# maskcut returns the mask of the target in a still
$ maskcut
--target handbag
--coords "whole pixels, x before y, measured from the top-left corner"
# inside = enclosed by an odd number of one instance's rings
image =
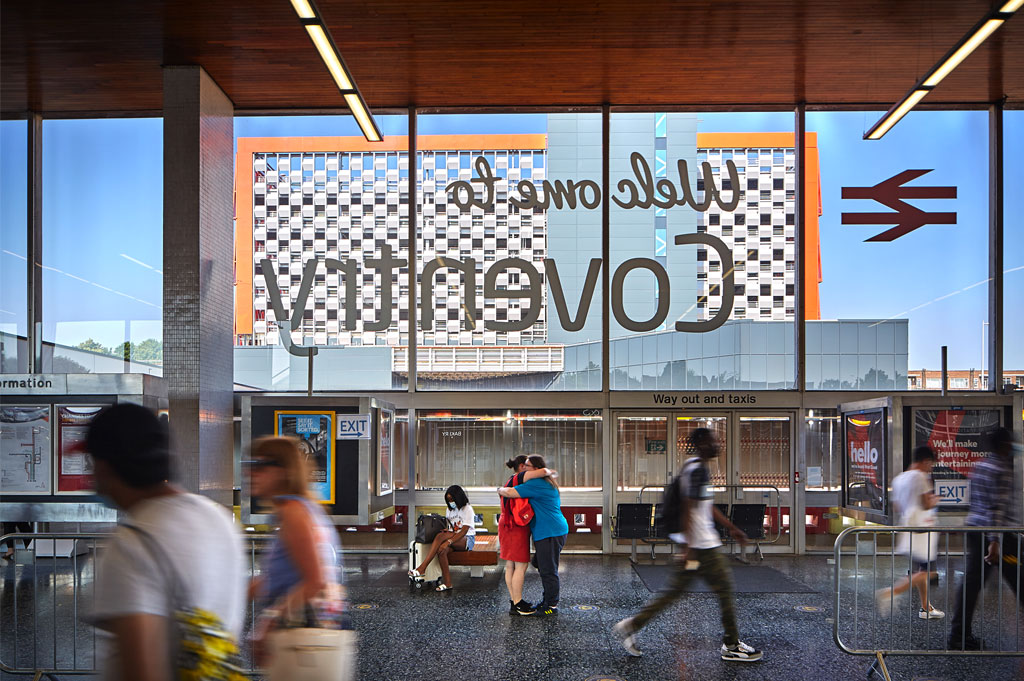
[[[355,678],[358,634],[350,629],[330,629],[302,627],[277,629],[267,636],[267,644],[270,662],[266,672],[266,681],[349,681]]]
[[[418,543],[431,544],[439,532],[446,530],[447,522],[446,518],[437,514],[424,514],[417,517],[415,541]]]
[[[938,551],[938,534],[926,532],[902,532],[897,540],[896,552],[902,555],[907,555],[917,562],[931,562],[937,559]],[[935,520],[934,513],[919,508],[905,519],[906,524],[912,526],[935,526]]]
[[[184,591],[183,583],[173,569],[165,553],[152,535],[138,527],[126,524],[122,525],[137,533],[170,582],[173,618],[180,638],[173,663],[176,681],[245,681],[246,676],[242,673],[237,643],[215,613],[187,605],[189,600]]]

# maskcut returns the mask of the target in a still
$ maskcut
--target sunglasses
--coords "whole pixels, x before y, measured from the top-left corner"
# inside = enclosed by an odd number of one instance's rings
[[[272,459],[263,458],[263,459],[246,460],[241,462],[243,465],[247,465],[255,469],[270,467],[283,467],[279,461]]]

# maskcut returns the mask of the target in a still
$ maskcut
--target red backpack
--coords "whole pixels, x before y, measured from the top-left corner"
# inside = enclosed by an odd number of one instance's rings
[[[534,517],[535,513],[528,499],[522,498],[508,498],[503,500],[503,511],[510,519],[512,524],[519,526],[528,526]],[[505,486],[513,487],[517,484],[516,479],[522,480],[522,473],[511,477]]]

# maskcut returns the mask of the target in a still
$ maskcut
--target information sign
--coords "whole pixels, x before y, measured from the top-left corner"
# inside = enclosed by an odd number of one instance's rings
[[[70,493],[86,494],[94,491],[92,460],[85,447],[87,432],[92,419],[105,407],[101,405],[56,405],[57,458],[57,480],[56,493]]]

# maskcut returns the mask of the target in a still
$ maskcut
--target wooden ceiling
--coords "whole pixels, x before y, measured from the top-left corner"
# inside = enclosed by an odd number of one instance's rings
[[[814,0],[538,1],[319,0],[320,9],[370,107],[466,107],[630,105],[640,107],[823,104],[870,104],[887,109],[992,7],[992,0]],[[79,0],[3,1],[0,5],[0,110],[6,114],[29,111],[58,115],[115,112],[158,112],[162,107],[161,65],[201,64],[241,110],[294,109],[342,109],[344,104],[287,0],[107,0],[98,3]],[[1024,17],[1014,17],[937,88],[925,102],[981,104],[1006,98],[1010,106],[1024,105]]]

